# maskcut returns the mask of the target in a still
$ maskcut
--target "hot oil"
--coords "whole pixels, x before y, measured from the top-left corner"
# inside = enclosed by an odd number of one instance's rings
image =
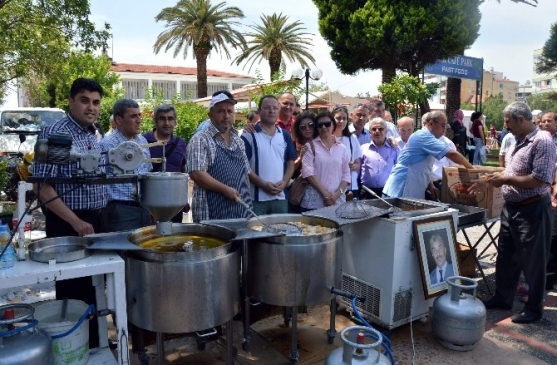
[[[186,235],[173,235],[171,236],[162,236],[148,239],[140,243],[139,246],[143,248],[167,253],[176,252],[186,252],[206,250],[222,246],[227,242],[216,238],[206,236]]]

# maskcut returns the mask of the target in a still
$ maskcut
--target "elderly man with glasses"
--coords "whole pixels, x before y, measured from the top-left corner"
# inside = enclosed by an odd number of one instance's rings
[[[447,125],[447,119],[444,113],[435,111],[428,113],[424,127],[411,135],[405,148],[401,151],[397,163],[387,181],[383,190],[383,194],[389,197],[400,197],[424,199],[427,188],[435,199],[439,197],[439,192],[433,185],[430,180],[430,176],[434,162],[446,156],[448,158],[454,162],[467,168],[474,168],[456,149],[452,149],[443,142],[439,140],[445,133]]]

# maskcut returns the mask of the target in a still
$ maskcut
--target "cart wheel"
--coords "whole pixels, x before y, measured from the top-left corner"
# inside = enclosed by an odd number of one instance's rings
[[[242,341],[242,348],[245,352],[249,352],[250,351],[249,348],[249,343],[248,341],[244,341],[243,343]]]
[[[206,347],[206,342],[202,340],[197,340],[197,349],[200,351],[204,351]]]
[[[333,344],[335,336],[328,336],[327,342],[329,343],[327,344]]]

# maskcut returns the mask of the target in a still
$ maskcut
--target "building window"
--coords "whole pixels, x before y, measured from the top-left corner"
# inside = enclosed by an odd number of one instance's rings
[[[192,100],[197,99],[197,84],[195,83],[188,83],[182,82],[181,85],[181,91],[182,99],[185,100]]]
[[[148,87],[148,80],[124,79],[122,82],[122,86],[125,91],[125,98],[138,99],[145,99],[146,91]]]
[[[162,93],[162,96],[163,100],[171,100],[176,92],[176,82],[168,81],[160,81],[154,80],[152,83],[153,90],[157,93]]]
[[[228,84],[208,84],[207,87],[207,95],[209,96],[218,91],[223,90],[228,90]]]

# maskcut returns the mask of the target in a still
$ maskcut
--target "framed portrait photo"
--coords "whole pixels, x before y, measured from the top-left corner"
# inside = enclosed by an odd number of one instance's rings
[[[428,299],[443,294],[447,289],[446,278],[453,276],[459,276],[460,274],[456,252],[456,236],[452,216],[446,217],[438,217],[421,220],[413,222],[414,242],[417,249],[424,291],[424,296]]]

